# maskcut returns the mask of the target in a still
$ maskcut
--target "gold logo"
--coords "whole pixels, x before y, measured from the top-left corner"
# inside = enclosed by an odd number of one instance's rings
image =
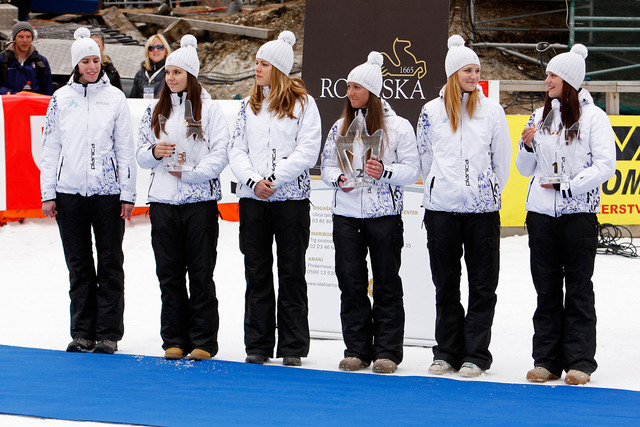
[[[399,77],[411,77],[415,76],[419,79],[423,78],[427,72],[426,62],[423,60],[418,61],[416,57],[409,50],[412,44],[409,40],[401,40],[397,38],[393,42],[392,55],[385,52],[380,52],[386,59],[385,63],[382,67],[382,76]],[[387,66],[388,62],[392,65]]]

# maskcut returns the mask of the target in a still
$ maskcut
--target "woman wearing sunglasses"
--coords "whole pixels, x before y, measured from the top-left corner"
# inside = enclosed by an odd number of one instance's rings
[[[129,98],[144,98],[145,90],[149,95],[153,92],[153,97],[157,98],[162,87],[165,75],[164,67],[166,58],[172,51],[166,39],[161,34],[157,34],[150,37],[145,44],[145,60],[142,62],[140,70],[136,73]]]

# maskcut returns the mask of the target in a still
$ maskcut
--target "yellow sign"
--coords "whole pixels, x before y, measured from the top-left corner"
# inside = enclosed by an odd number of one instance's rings
[[[640,170],[639,166],[640,146],[640,116],[609,116],[616,137],[617,151],[616,175],[603,185],[601,189],[601,210],[598,216],[600,223],[608,223],[616,225],[633,225],[640,224]],[[530,116],[520,116],[507,116],[513,147],[512,163],[509,181],[503,193],[503,206],[501,212],[502,225],[510,227],[524,226],[526,213],[525,208],[526,195],[529,178],[520,176],[515,165],[515,161],[520,136]]]
[[[421,80],[427,72],[426,62],[423,60],[418,60],[413,53],[410,52],[411,42],[408,40],[401,40],[397,38],[394,40],[391,54],[384,52],[380,52],[386,59],[385,63],[382,67],[382,73],[383,77],[416,77]]]

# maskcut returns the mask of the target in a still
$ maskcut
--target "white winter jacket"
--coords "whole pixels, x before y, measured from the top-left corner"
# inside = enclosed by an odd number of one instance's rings
[[[134,203],[136,196],[136,167],[134,157],[134,146],[129,108],[123,92],[110,85],[108,76],[104,75],[95,83],[85,85],[71,81],[55,92],[49,103],[43,135],[41,170],[41,201],[55,200],[57,192],[68,194],[78,194],[84,196],[120,194],[120,201]]]
[[[526,210],[555,217],[573,213],[598,213],[600,208],[600,185],[615,175],[616,163],[615,136],[608,117],[605,112],[595,105],[589,92],[582,88],[579,92],[581,111],[579,123],[579,139],[571,143],[577,144],[571,174],[572,178],[568,184],[563,184],[559,191],[541,187],[539,181],[542,173],[537,164],[535,154],[527,150],[521,139],[516,161],[516,167],[522,176],[531,176],[527,191]],[[531,116],[526,126],[540,125],[544,108],[538,108]],[[553,99],[551,108],[559,108],[560,104],[557,99]]]
[[[375,218],[384,216],[401,214],[403,209],[403,186],[414,183],[419,179],[419,161],[414,130],[409,121],[397,115],[391,108],[387,102],[383,100],[383,107],[386,132],[381,156],[384,170],[380,180],[374,180],[374,185],[369,188],[356,188],[347,193],[338,187],[339,178],[342,173],[338,162],[336,146],[336,139],[342,127],[343,119],[339,119],[330,130],[323,150],[321,176],[323,181],[328,185],[335,187],[332,209],[333,214],[357,218]]]
[[[204,140],[196,142],[192,152],[187,153],[187,160],[191,159],[195,165],[194,171],[183,171],[181,178],[171,175],[164,166],[171,161],[171,158],[156,159],[153,155],[153,149],[159,141],[175,142],[167,135],[186,136],[185,105],[181,96],[175,93],[171,93],[172,111],[165,125],[165,132],[161,132],[160,138],[156,138],[151,127],[152,113],[157,101],[148,107],[140,123],[136,158],[140,167],[151,170],[148,197],[148,201],[176,205],[222,199],[219,176],[228,163],[226,148],[229,138],[228,127],[223,113],[217,102],[213,101],[207,92],[202,88],[201,97],[203,102],[201,120]]]
[[[469,94],[464,94],[462,100],[461,123],[454,134],[444,107],[444,88],[440,91],[440,96],[424,105],[420,115],[417,127],[417,137],[424,191],[423,205],[428,210],[464,213],[481,213],[498,211],[501,207],[501,194],[508,180],[511,162],[512,146],[508,127],[504,111],[498,103],[486,97],[478,86],[480,101],[471,120],[466,110],[466,104]]]
[[[292,111],[296,119],[288,118],[278,119],[274,113],[268,111],[268,104],[265,100],[259,113],[254,114],[249,104],[249,97],[243,100],[228,149],[230,167],[238,180],[237,196],[241,198],[252,198],[265,201],[300,200],[307,199],[310,194],[310,180],[309,169],[316,164],[321,144],[321,124],[320,115],[314,99],[307,94],[304,110],[299,100]],[[258,198],[254,192],[255,185],[263,179],[268,179],[274,183],[275,193],[266,200]],[[265,99],[268,94],[268,88],[264,87]]]

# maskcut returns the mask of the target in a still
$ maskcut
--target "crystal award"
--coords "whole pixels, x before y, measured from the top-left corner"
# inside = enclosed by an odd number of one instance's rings
[[[559,109],[555,108],[548,113],[543,122],[541,127],[536,133],[532,142],[532,147],[535,154],[537,163],[542,173],[540,180],[540,184],[558,184],[567,183],[572,179],[575,174],[573,171],[573,162],[578,139],[579,123],[577,122],[568,129],[564,129],[562,123]]]
[[[185,116],[183,121],[178,125],[177,130],[172,129],[171,135],[168,131],[165,126],[167,119],[163,116],[159,114],[159,121],[161,126],[168,138],[170,143],[175,145],[175,149],[174,153],[165,164],[165,169],[174,172],[181,172],[192,171],[195,167],[197,162],[194,157],[196,144],[203,141],[202,125],[201,120],[197,121],[193,118],[192,106],[190,100],[185,100]]]
[[[377,130],[373,135],[369,135],[366,128],[366,124],[364,116],[359,112],[351,124],[345,136],[337,135],[336,144],[340,169],[347,179],[341,187],[346,188],[370,187],[375,180],[364,172],[364,170],[367,160],[372,159],[377,160],[379,159],[383,135],[383,129]]]

